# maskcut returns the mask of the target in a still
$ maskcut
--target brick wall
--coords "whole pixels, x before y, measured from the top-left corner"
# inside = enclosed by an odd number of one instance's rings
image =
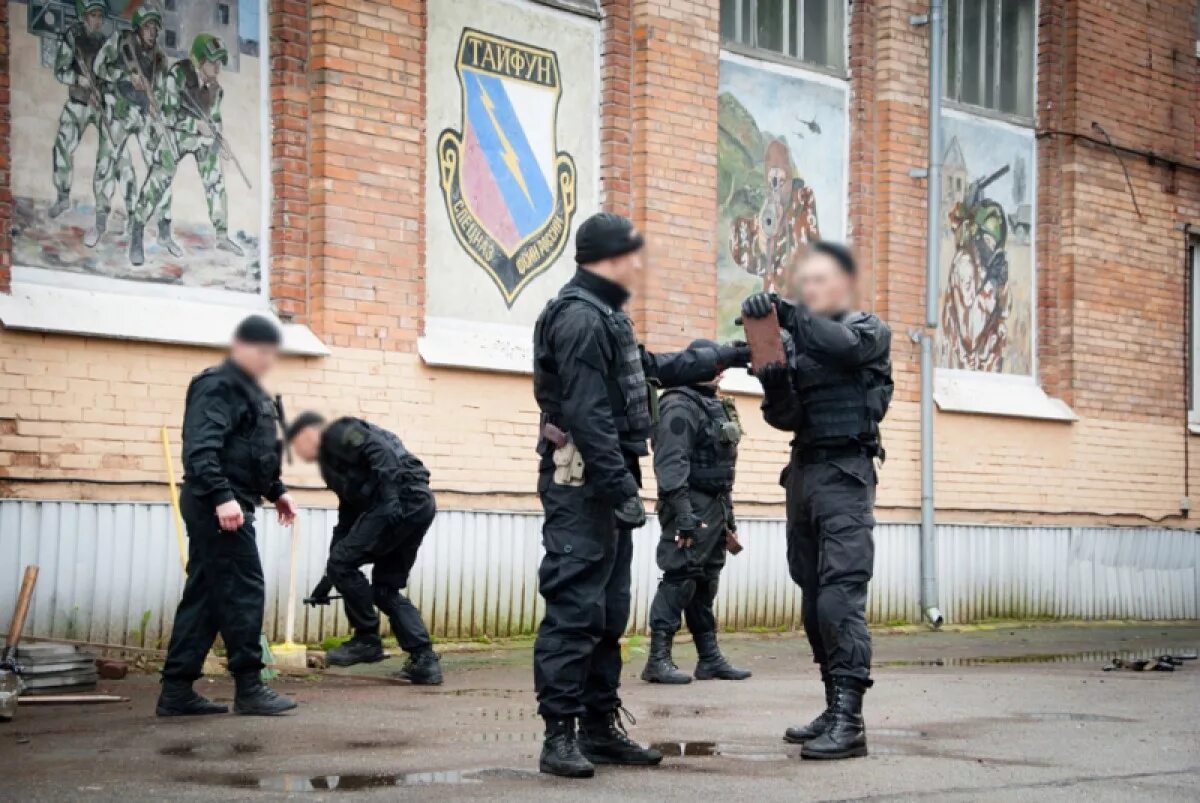
[[[1038,323],[1040,379],[1047,391],[1072,403],[1082,419],[1074,424],[943,414],[936,420],[938,504],[946,520],[1180,522],[1180,501],[1200,479],[1185,426],[1184,223],[1200,223],[1200,176],[1124,152],[1141,216],[1134,211],[1121,164],[1110,150],[1083,139],[1096,121],[1122,146],[1184,161],[1197,159],[1196,71],[1189,2],[1161,2],[1126,9],[1100,0],[1040,0],[1038,61]],[[331,358],[288,358],[273,387],[289,398],[289,408],[357,413],[395,428],[430,465],[445,506],[534,508],[532,443],[537,419],[527,377],[427,368],[413,351],[423,322],[424,238],[424,2],[271,1],[272,207],[272,296],[281,313],[308,322],[333,349]],[[631,215],[648,235],[650,269],[633,311],[652,348],[670,348],[714,331],[718,5],[717,0],[603,0],[600,166],[602,206]],[[159,498],[163,473],[159,427],[168,426],[177,452],[183,390],[191,374],[218,358],[214,351],[0,331],[0,482],[0,494],[78,498]],[[926,162],[927,32],[908,23],[925,3],[861,0],[851,14],[850,222],[853,239],[868,267],[866,302],[892,323],[899,393],[885,430],[889,454],[879,495],[883,519],[910,519],[918,507],[917,351],[903,334],[922,321],[926,183],[907,174]],[[747,431],[736,496],[746,515],[781,515],[782,494],[775,481],[786,454],[786,438],[762,425],[753,396],[739,398]],[[5,282],[9,257],[6,136],[0,135],[0,280]],[[0,134],[7,133],[7,69],[0,69]],[[317,485],[315,472],[292,466],[288,478],[300,486]],[[16,478],[90,481],[49,485]],[[0,68],[8,40],[0,36]]]
[[[10,108],[11,77],[9,67],[8,4],[0,2],[0,292],[8,292],[11,279],[11,231],[12,209],[10,147],[9,143],[11,127]]]

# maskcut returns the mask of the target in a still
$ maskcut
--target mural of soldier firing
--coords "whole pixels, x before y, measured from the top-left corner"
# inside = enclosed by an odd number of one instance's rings
[[[721,57],[718,158],[718,336],[724,339],[741,335],[732,323],[746,294],[769,289],[788,295],[791,290],[791,269],[807,244],[822,237],[838,239],[844,238],[846,186],[846,89],[837,82],[783,67],[747,61],[730,54]]]
[[[1029,375],[1032,370],[1032,195],[1029,179],[1033,162],[1033,138],[1030,132],[1006,124],[962,116],[943,117],[943,137],[947,145],[943,158],[941,204],[941,304],[938,363],[942,368]]]
[[[9,3],[13,121],[14,266],[124,280],[255,293],[261,290],[260,239],[265,192],[259,177],[263,146],[260,109],[263,95],[259,56],[262,0],[31,0]],[[230,130],[224,123],[232,118],[239,123]]]

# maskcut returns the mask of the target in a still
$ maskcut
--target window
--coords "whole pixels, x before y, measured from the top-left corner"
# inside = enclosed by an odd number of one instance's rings
[[[787,56],[820,66],[842,71],[845,63],[845,0],[721,0],[721,34],[726,41]]]
[[[164,9],[167,11],[172,11],[176,10],[177,3],[176,0],[165,0],[164,5]]]
[[[178,36],[176,31],[172,29],[167,29],[165,32],[165,46],[169,49],[175,49],[178,45]]]
[[[219,25],[226,26],[230,25],[230,5],[226,3],[218,3],[216,8],[217,14],[217,21]]]
[[[1191,248],[1190,307],[1190,355],[1189,364],[1191,375],[1189,425],[1193,432],[1200,433],[1200,367],[1196,364],[1200,358],[1200,243],[1193,241]]]
[[[950,100],[1009,114],[1032,118],[1035,60],[1036,0],[949,0],[946,17],[947,33],[945,94]]]

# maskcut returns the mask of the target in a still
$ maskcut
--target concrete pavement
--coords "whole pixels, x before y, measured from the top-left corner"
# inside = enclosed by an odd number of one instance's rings
[[[1153,626],[1056,626],[876,636],[877,685],[867,698],[870,758],[826,763],[803,762],[780,738],[784,728],[817,712],[822,695],[802,635],[726,638],[727,654],[756,673],[748,682],[699,682],[683,687],[648,686],[635,678],[645,657],[635,639],[624,687],[626,706],[639,718],[634,737],[658,744],[669,755],[660,769],[601,769],[591,781],[564,781],[536,773],[541,728],[530,687],[529,646],[449,654],[446,686],[416,689],[370,678],[399,666],[398,658],[354,676],[278,682],[302,703],[296,715],[269,720],[230,716],[161,721],[152,715],[156,680],[145,675],[103,685],[132,699],[128,704],[88,707],[22,707],[13,723],[0,726],[0,800],[226,800],[230,799],[599,800],[1079,800],[1194,800],[1200,786],[1199,661],[1171,673],[1101,672],[1110,656],[1196,650],[1200,643],[1200,623]],[[219,700],[232,698],[230,682],[206,682],[204,691]],[[681,644],[676,658],[688,669],[695,655]]]

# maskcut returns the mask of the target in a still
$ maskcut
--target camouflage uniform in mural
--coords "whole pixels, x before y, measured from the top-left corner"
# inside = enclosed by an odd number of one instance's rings
[[[65,31],[59,41],[55,59],[54,70],[56,79],[68,87],[68,96],[60,115],[53,151],[53,180],[57,193],[56,201],[48,211],[49,217],[56,218],[70,207],[74,153],[88,127],[95,126],[99,132],[103,125],[100,88],[93,87],[88,74],[96,55],[104,44],[103,27],[107,6],[106,0],[79,0],[76,4],[79,20]],[[133,167],[126,152],[121,153],[117,166],[117,182],[126,189],[125,196],[128,202],[135,188]]]
[[[174,148],[153,118],[155,105],[161,106],[165,98],[167,65],[165,53],[156,44],[162,21],[161,13],[151,5],[138,7],[132,18],[133,30],[115,32],[104,44],[95,58],[93,69],[96,77],[105,84],[105,123],[101,128],[101,137],[94,182],[96,209],[96,224],[84,240],[89,247],[95,246],[105,232],[112,194],[118,182],[119,166],[131,135],[138,140],[145,162],[151,162],[160,147]]]
[[[1009,338],[1008,321],[1012,304],[1008,278],[1007,242],[1008,238],[1007,215],[999,203],[983,195],[984,188],[1009,170],[1006,166],[992,176],[972,182],[965,197],[949,214],[956,245],[948,274],[941,319],[941,365],[948,368],[1002,373]]]
[[[217,80],[220,66],[228,63],[228,52],[220,39],[210,34],[200,34],[194,39],[189,59],[179,61],[168,72],[163,110],[175,140],[175,150],[160,146],[142,189],[133,217],[130,258],[135,265],[143,262],[142,230],[156,210],[160,213],[158,243],[177,257],[184,253],[171,237],[172,183],[180,162],[187,154],[194,157],[205,191],[210,219],[216,231],[216,248],[241,256],[243,250],[228,237],[228,201],[218,139],[222,129],[221,106],[223,91]]]

